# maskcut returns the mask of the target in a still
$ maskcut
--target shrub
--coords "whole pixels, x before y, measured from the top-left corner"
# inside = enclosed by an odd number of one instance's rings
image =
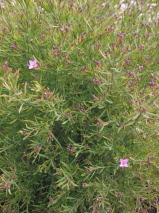
[[[13,4],[8,2],[5,7],[1,9],[1,35],[0,54],[1,62],[0,95],[1,104],[0,139],[1,155],[0,159],[1,177],[0,200],[2,212],[28,213],[35,212],[51,213],[56,212],[70,212],[74,213],[93,212],[107,213],[128,212],[148,212],[152,208],[157,208],[159,183],[158,178],[158,103],[159,97],[158,88],[158,25],[157,12],[158,4],[147,0],[145,4],[137,2],[120,4],[119,0],[105,3],[99,0],[80,1],[69,1],[53,0],[47,1],[29,0],[17,1]]]

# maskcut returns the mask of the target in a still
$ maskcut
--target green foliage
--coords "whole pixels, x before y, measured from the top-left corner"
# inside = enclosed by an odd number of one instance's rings
[[[76,1],[48,0],[44,1],[36,0],[16,0],[15,4],[7,1],[5,7],[1,9],[0,24],[0,60],[0,149],[0,204],[1,212],[22,213],[38,212],[43,213],[88,213],[93,212],[106,213],[149,212],[150,208],[157,208],[159,199],[158,160],[158,153],[159,149],[158,136],[159,117],[158,110],[159,105],[158,62],[159,45],[158,34],[159,23],[157,16],[159,6],[157,2],[147,0],[145,5],[137,1],[131,2],[108,1],[104,4],[101,0]],[[120,159],[128,159],[128,167],[120,168]],[[30,68],[30,63],[36,59],[37,63],[34,68]]]

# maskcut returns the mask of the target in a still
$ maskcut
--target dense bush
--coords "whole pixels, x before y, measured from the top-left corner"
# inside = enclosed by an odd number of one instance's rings
[[[108,1],[92,0],[85,1],[63,0],[18,0],[13,4],[8,1],[1,11],[0,24],[1,28],[0,35],[0,61],[1,65],[0,92],[0,170],[0,196],[1,212],[29,213],[33,212],[48,213],[61,212],[84,213],[91,212],[110,213],[147,212],[158,207],[159,173],[159,152],[158,138],[159,116],[158,111],[159,105],[158,62],[159,46],[158,33],[159,21],[157,14],[159,6],[157,1],[131,2]]]

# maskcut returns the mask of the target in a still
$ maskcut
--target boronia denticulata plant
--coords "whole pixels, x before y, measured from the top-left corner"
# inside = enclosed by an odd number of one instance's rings
[[[108,1],[96,0],[20,0],[9,1],[3,3],[0,10],[0,162],[0,212],[5,213],[133,213],[158,213],[159,193],[159,87],[159,4],[157,0],[140,0],[126,1],[112,0]]]

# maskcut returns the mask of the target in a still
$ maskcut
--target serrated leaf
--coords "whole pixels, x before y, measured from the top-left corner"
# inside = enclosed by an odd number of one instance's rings
[[[141,113],[140,112],[136,114],[132,119],[132,120],[136,120]]]
[[[19,113],[20,114],[22,110],[22,108],[24,104],[24,102],[20,107],[18,111]]]
[[[8,90],[12,90],[11,89],[7,83],[5,82],[3,84]]]
[[[19,92],[14,94],[15,96],[23,94],[23,92]]]

